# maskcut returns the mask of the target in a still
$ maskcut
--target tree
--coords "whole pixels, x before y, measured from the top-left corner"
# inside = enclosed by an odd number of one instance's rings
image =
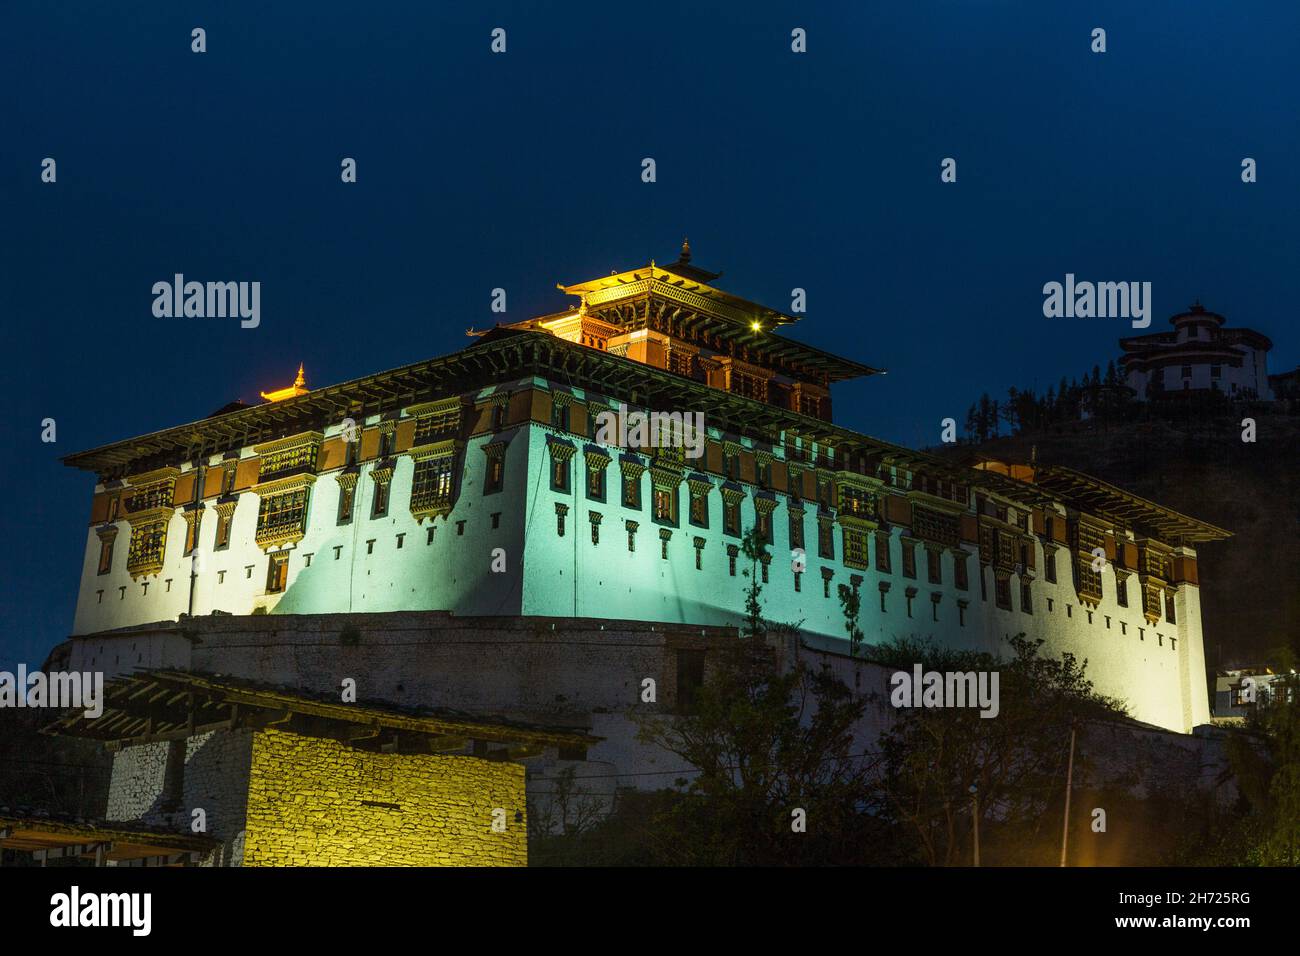
[[[863,633],[858,625],[861,606],[861,596],[858,586],[839,584],[838,589],[839,600],[845,619],[845,629],[849,636],[850,646],[850,655],[856,657],[864,637]]]
[[[767,630],[762,614],[760,598],[762,588],[759,582],[758,567],[759,563],[767,560],[769,554],[765,543],[758,533],[756,528],[751,527],[743,536],[741,550],[744,555],[750,562],[750,567],[741,573],[750,581],[746,590],[746,619],[741,631],[744,638],[760,639],[766,635]]]
[[[1048,823],[1059,825],[1059,815],[1047,820],[1046,812],[1062,789],[1072,720],[1121,712],[1117,703],[1094,694],[1085,676],[1086,666],[1067,653],[1058,660],[1037,656],[1043,640],[1027,640],[1022,633],[1009,639],[1011,656],[1001,660],[984,653],[942,650],[916,642],[898,641],[877,651],[879,661],[910,671],[918,661],[926,671],[999,673],[999,709],[996,717],[986,718],[975,708],[935,707],[900,709],[893,724],[881,737],[882,770],[877,789],[885,818],[913,832],[918,858],[931,865],[951,865],[968,861],[972,826],[971,786],[978,786],[982,843],[996,853],[999,846],[998,824],[1014,838],[1001,840],[1002,852],[1012,859]],[[1076,757],[1076,774],[1082,768]]]
[[[667,807],[656,824],[679,837],[665,845],[662,862],[701,865],[794,865],[802,863],[860,863],[871,848],[865,836],[878,826],[864,813],[870,764],[854,751],[854,728],[863,716],[865,702],[825,669],[800,664],[783,670],[773,649],[762,642],[740,640],[719,651],[690,716],[648,719],[642,724],[641,739],[675,754],[700,772],[678,789],[682,798]],[[807,832],[797,832],[791,824],[802,817]]]
[[[759,586],[753,575],[767,549],[753,528],[743,536],[743,550],[750,563],[742,638],[709,652],[710,662],[690,714],[641,718],[640,739],[674,754],[699,771],[691,779],[679,781],[678,797],[661,808],[657,823],[677,838],[659,842],[657,862],[706,865],[782,865],[859,862],[871,850],[868,835],[880,827],[864,812],[870,764],[854,751],[854,731],[864,714],[866,701],[848,688],[825,667],[813,668],[802,662],[783,667],[779,641],[770,640],[786,628],[762,618]],[[792,824],[801,817],[807,830],[796,830]]]
[[[1262,697],[1247,720],[1245,731],[1230,738],[1228,756],[1245,805],[1245,814],[1238,822],[1236,848],[1239,862],[1275,866],[1295,866],[1300,863],[1300,679],[1294,671],[1295,656],[1288,648],[1273,653],[1277,671],[1285,675],[1269,684],[1269,693]]]
[[[980,442],[987,441],[990,435],[992,415],[992,404],[987,392],[981,395],[978,405],[977,420],[977,434]]]

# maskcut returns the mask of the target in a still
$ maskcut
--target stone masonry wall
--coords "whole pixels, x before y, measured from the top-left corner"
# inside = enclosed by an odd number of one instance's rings
[[[114,757],[106,814],[108,820],[136,821],[192,833],[196,810],[202,810],[203,832],[221,842],[221,847],[204,861],[207,865],[240,865],[252,735],[249,731],[215,731],[188,739],[185,743],[183,784],[178,807],[171,809],[164,805],[169,744],[162,741],[122,748]]]
[[[248,866],[307,865],[336,866],[523,866],[528,864],[524,766],[470,757],[373,753],[354,750],[334,741],[269,730],[256,733],[253,741],[243,863]],[[493,831],[493,810],[504,810],[504,832]]]

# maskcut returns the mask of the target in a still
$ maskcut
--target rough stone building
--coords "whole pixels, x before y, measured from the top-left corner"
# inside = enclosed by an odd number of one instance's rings
[[[474,717],[459,711],[400,708],[341,702],[338,696],[296,694],[258,682],[187,672],[149,671],[110,683],[103,712],[98,718],[73,713],[52,730],[103,741],[115,751],[106,815],[107,824],[142,825],[163,832],[192,834],[213,844],[192,862],[229,866],[362,866],[527,865],[527,803],[523,759],[552,752],[579,755],[598,740],[580,731]]]

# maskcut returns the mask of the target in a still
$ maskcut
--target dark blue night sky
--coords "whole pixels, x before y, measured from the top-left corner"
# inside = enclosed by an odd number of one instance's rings
[[[795,286],[808,289],[808,316],[790,335],[890,372],[837,390],[838,422],[910,446],[935,444],[941,417],[958,418],[981,391],[1055,382],[1105,364],[1130,325],[1118,319],[1044,319],[1041,286],[1072,271],[1082,279],[1152,281],[1156,331],[1194,299],[1274,338],[1271,372],[1295,367],[1300,353],[1294,322],[1300,151],[1300,5],[1292,3],[791,2],[611,4],[21,2],[0,10],[0,314],[5,319],[0,668],[39,660],[70,631],[94,477],[61,466],[61,455],[203,417],[228,401],[289,384],[301,360],[314,387],[463,348],[467,326],[491,326],[490,290],[507,289],[510,321],[567,306],[554,287],[675,255],[688,234],[697,266],[724,270],[723,288],[784,310]],[[241,330],[237,319],[155,319],[150,287],[178,272],[197,280],[260,280],[261,327]],[[358,159],[358,184],[340,183],[341,158]],[[940,160],[958,159],[958,183],[940,184]],[[207,29],[208,53],[190,53],[192,27]],[[1090,53],[1090,30],[1105,27],[1109,52]],[[44,157],[58,160],[58,184],[39,182]],[[792,28],[808,30],[808,54],[790,52]],[[1258,160],[1259,183],[1241,183],[1240,161]],[[490,31],[506,28],[508,53],[490,53]],[[641,158],[656,158],[658,183],[641,183]],[[40,422],[57,420],[57,444],[42,444]]]

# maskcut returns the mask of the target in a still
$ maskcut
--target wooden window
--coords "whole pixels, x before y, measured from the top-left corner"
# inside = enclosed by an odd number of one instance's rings
[[[500,452],[489,455],[485,478],[485,484],[484,495],[502,491],[504,479],[504,448]]]
[[[756,462],[756,482],[760,489],[768,490],[771,485],[771,462],[765,459],[761,459]]]
[[[932,548],[927,548],[927,568],[928,582],[932,584],[942,584],[942,579],[941,552]]]
[[[915,544],[905,540],[901,541],[902,553],[902,572],[905,577],[910,578],[916,578]]]
[[[569,463],[567,458],[552,455],[551,484],[552,490],[564,492],[569,491]]]
[[[555,506],[557,522],[557,535],[562,538],[565,534],[565,525],[568,509],[568,505],[563,503],[556,503]]]
[[[389,481],[375,481],[374,485],[371,518],[375,519],[384,517],[388,514],[389,492]]]
[[[864,518],[875,519],[875,498],[866,491],[849,485],[841,485],[839,502],[841,513]]]
[[[232,463],[224,468],[222,477],[221,494],[223,497],[232,494],[234,490],[236,471],[235,465]]]
[[[954,552],[954,578],[956,587],[960,590],[968,590],[969,586],[967,566],[967,555],[963,552]]]
[[[553,395],[552,399],[551,420],[552,426],[561,430],[568,431],[570,419],[569,408],[568,402],[563,400],[557,401]]]
[[[883,573],[891,573],[890,536],[888,532],[878,532],[876,535],[876,562],[877,570]]]
[[[771,545],[773,542],[771,517],[770,513],[760,511],[756,513],[756,527],[758,539],[765,544]]]
[[[1008,577],[998,574],[995,578],[995,599],[997,607],[1007,610],[1012,610],[1010,581]]]
[[[1165,617],[1170,624],[1177,624],[1176,618],[1175,597],[1173,590],[1165,590]]]
[[[440,455],[416,461],[413,474],[410,507],[412,513],[424,513],[433,508],[450,508],[453,484],[454,455]]]
[[[1089,559],[1076,556],[1075,564],[1076,576],[1076,589],[1081,595],[1094,597],[1099,603],[1103,596],[1103,580],[1101,574],[1093,568]]]
[[[605,467],[592,467],[589,461],[587,468],[587,495],[589,499],[603,502],[605,498]]]
[[[1020,583],[1020,608],[1023,613],[1033,614],[1032,599],[1032,589],[1031,582],[1026,579],[1022,579]]]
[[[395,429],[388,428],[380,431],[379,439],[378,458],[385,459],[390,457],[394,454],[395,440]]]
[[[740,533],[740,503],[736,500],[727,501],[724,497],[724,533],[729,535],[738,536]]]
[[[355,495],[355,481],[349,481],[345,486],[341,484],[336,522],[337,525],[344,525],[352,522],[353,506]]]
[[[830,520],[818,520],[818,549],[819,557],[827,559],[834,559],[834,553],[832,527]]]
[[[624,507],[640,510],[641,505],[640,488],[640,476],[639,472],[624,471],[622,478],[622,503]]]
[[[305,526],[308,492],[306,488],[300,488],[280,493],[261,498],[259,509],[257,532],[257,540],[265,546],[265,542],[278,536],[298,534],[299,538]]]
[[[114,545],[116,535],[101,538],[101,548],[99,557],[97,574],[101,575],[109,573],[111,570]]]
[[[843,533],[844,539],[844,563],[850,567],[864,569],[868,568],[868,548],[866,532],[846,528]]]
[[[1050,583],[1057,583],[1057,573],[1055,549],[1048,549],[1045,555],[1044,574],[1046,580]]]
[[[675,524],[676,520],[676,491],[672,489],[660,488],[656,487],[653,491],[653,508],[655,520]]]
[[[739,480],[740,476],[740,460],[739,453],[734,451],[724,451],[724,474],[728,479],[735,480]]]
[[[735,545],[728,545],[727,549],[729,565],[729,575],[733,577],[736,576],[736,565],[739,548]]]
[[[802,548],[804,545],[804,516],[802,510],[790,510],[788,515],[789,523],[789,536],[791,548]]]
[[[708,501],[707,492],[697,492],[693,488],[690,492],[690,523],[698,527],[708,528]]]
[[[269,555],[266,593],[278,593],[284,591],[287,584],[288,562],[289,553],[277,553]]]
[[[218,511],[218,519],[214,546],[214,550],[223,550],[228,548],[230,541],[231,527],[233,519],[233,513],[223,513]]]

